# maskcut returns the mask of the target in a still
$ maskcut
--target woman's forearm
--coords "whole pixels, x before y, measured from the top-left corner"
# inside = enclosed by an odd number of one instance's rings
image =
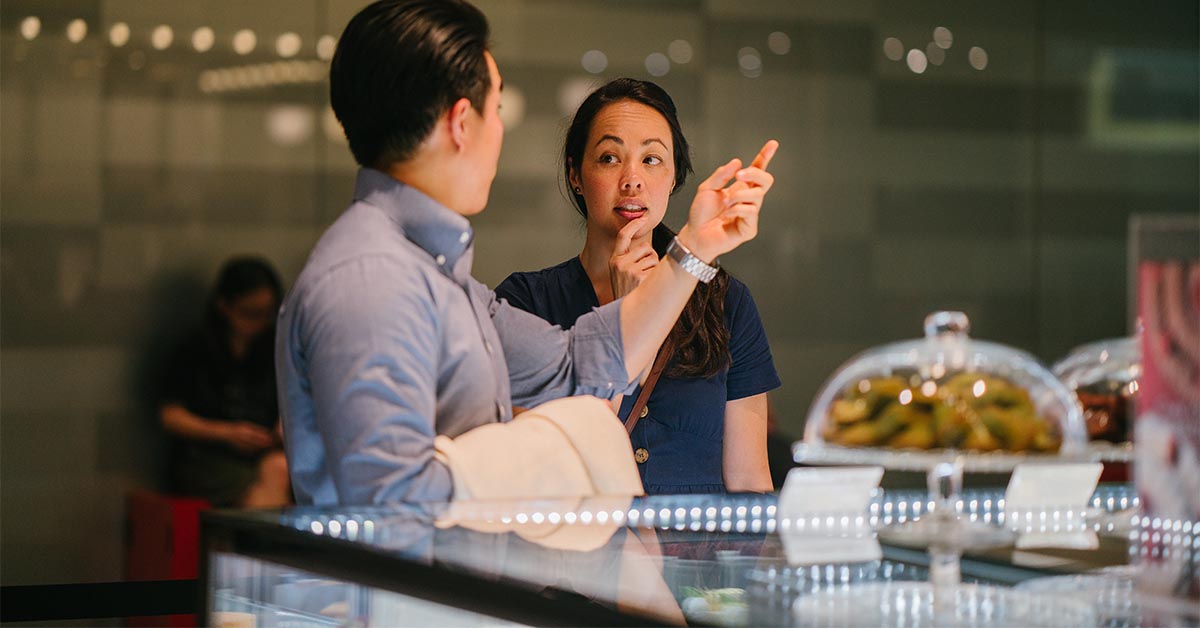
[[[165,429],[174,435],[193,440],[216,441],[224,441],[228,439],[229,424],[224,422],[205,419],[189,411],[182,405],[175,403],[165,403],[160,408],[160,418]]]
[[[677,263],[667,258],[652,269],[642,283],[622,300],[620,311],[622,344],[624,348],[626,370],[630,382],[652,364],[658,350],[682,312],[698,281]]]

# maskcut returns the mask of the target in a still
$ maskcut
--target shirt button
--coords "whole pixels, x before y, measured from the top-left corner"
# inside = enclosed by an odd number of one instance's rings
[[[485,339],[484,342],[484,347],[486,352],[490,354],[491,352],[492,354],[492,347],[491,342]]]
[[[459,238],[459,242],[464,244],[467,243],[470,238],[470,233],[468,232],[462,232]]]
[[[641,411],[639,415],[639,418],[645,418],[648,414],[648,406],[644,406]]]
[[[634,454],[635,459],[638,464],[642,464],[646,462],[649,457],[649,453],[647,449],[638,447],[640,448],[635,449]]]
[[[496,401],[496,406],[497,416],[501,419],[504,415],[504,405],[500,401]]]
[[[438,265],[444,265],[446,261],[446,256],[440,254],[436,256],[435,260]]]

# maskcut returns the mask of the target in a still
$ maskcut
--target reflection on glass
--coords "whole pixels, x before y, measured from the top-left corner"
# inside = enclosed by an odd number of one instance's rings
[[[275,45],[276,51],[279,56],[285,58],[289,58],[298,54],[302,46],[302,40],[300,36],[293,32],[286,32],[277,37]]]
[[[573,115],[583,101],[596,86],[595,81],[590,78],[573,78],[566,81],[558,88],[558,104],[560,112],[564,115]]]
[[[247,29],[243,29],[236,32],[233,37],[232,42],[233,48],[236,53],[240,55],[246,55],[253,52],[257,44],[257,38],[253,30]]]
[[[131,34],[129,26],[123,22],[117,22],[110,27],[109,34],[109,42],[115,47],[122,47],[128,43]]]
[[[23,19],[20,25],[20,32],[23,38],[27,40],[33,40],[39,35],[41,28],[41,22],[39,18],[35,16],[30,16]]]
[[[691,45],[688,41],[681,39],[676,39],[669,44],[667,53],[671,61],[678,64],[685,64],[691,61],[694,53]]]
[[[582,55],[581,62],[582,67],[591,74],[598,74],[602,72],[607,68],[608,62],[607,57],[602,51],[596,50],[589,50]]]
[[[173,29],[167,25],[160,25],[155,27],[151,34],[151,43],[154,48],[158,50],[164,50],[172,44],[174,37]]]
[[[646,70],[651,76],[658,77],[664,76],[670,71],[670,61],[667,56],[659,52],[655,52],[647,56],[644,63]]]
[[[314,115],[310,108],[299,105],[283,105],[273,107],[266,112],[266,129],[269,139],[275,144],[285,147],[292,147],[302,144],[311,137],[314,123]]]
[[[526,108],[526,100],[523,91],[519,87],[510,84],[505,86],[501,93],[500,114],[501,121],[507,131],[519,126],[524,120]]]
[[[904,55],[904,47],[902,41],[894,37],[889,37],[884,40],[883,49],[885,55],[889,60],[896,61],[900,61]]]
[[[791,38],[785,33],[778,31],[770,33],[767,40],[768,49],[776,55],[785,55],[790,51],[791,45]]]
[[[194,30],[191,40],[193,48],[199,53],[203,53],[211,50],[215,42],[215,34],[212,28],[204,26]]]
[[[743,47],[738,52],[738,62],[741,73],[748,78],[755,78],[761,75],[763,70],[761,56],[758,50],[752,47]]]
[[[968,53],[968,59],[971,65],[974,69],[982,71],[988,66],[988,53],[982,47],[971,47]]]
[[[82,19],[74,19],[69,22],[66,28],[66,38],[72,43],[79,43],[85,38],[88,30],[87,23]]]
[[[336,50],[337,40],[332,36],[328,35],[324,35],[319,38],[316,46],[316,50],[318,58],[327,62],[332,59]]]
[[[933,42],[938,47],[944,50],[948,49],[952,46],[953,40],[953,34],[947,27],[938,26],[933,31]]]
[[[913,49],[908,52],[906,61],[908,66],[911,71],[917,74],[923,74],[927,68],[927,58],[922,50]]]
[[[925,53],[930,63],[936,66],[941,66],[945,59],[945,53],[944,49],[938,46],[936,42],[931,42],[926,46]]]

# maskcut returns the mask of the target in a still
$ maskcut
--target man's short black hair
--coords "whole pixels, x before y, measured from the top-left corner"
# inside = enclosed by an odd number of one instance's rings
[[[468,98],[474,109],[482,113],[491,82],[485,56],[489,34],[487,19],[477,8],[463,0],[379,0],[361,10],[348,24],[340,39],[330,68],[331,106],[342,125],[356,161],[363,167],[385,168],[391,164],[409,159],[429,134],[437,118],[460,98]]]

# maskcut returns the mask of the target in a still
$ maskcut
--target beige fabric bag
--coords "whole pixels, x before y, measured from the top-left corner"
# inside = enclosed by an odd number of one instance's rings
[[[454,481],[454,500],[567,498],[598,495],[631,496],[645,494],[626,432],[608,404],[594,397],[580,396],[551,401],[524,412],[510,422],[484,425],[452,439],[440,435],[435,440],[435,456],[449,467]]]

